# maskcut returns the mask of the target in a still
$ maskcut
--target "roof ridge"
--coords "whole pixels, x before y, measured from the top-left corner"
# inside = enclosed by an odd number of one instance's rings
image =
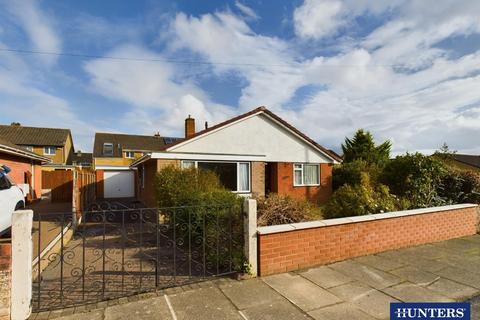
[[[41,129],[59,130],[63,130],[70,131],[72,130],[68,128],[48,127],[30,126],[18,125],[20,126],[14,125],[4,124],[0,124],[0,127],[5,127],[17,129],[24,128]]]

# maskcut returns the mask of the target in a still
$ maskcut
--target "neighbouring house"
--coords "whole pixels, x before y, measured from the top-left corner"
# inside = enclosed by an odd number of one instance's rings
[[[318,205],[328,200],[332,193],[332,172],[333,164],[341,162],[341,158],[335,153],[321,146],[313,140],[264,107],[260,107],[251,111],[196,133],[194,118],[188,117],[185,121],[185,138],[171,144],[165,144],[161,149],[148,153],[134,161],[130,166],[137,172],[137,197],[149,206],[155,206],[154,177],[156,172],[169,165],[179,166],[184,168],[193,167],[216,171],[224,186],[235,192],[246,196],[257,195],[261,196],[272,192],[289,195],[299,199],[306,199]]]
[[[455,154],[453,154],[450,161],[449,160],[450,164],[460,169],[478,171],[480,171],[480,155]]]
[[[166,145],[176,142],[180,138],[163,137],[158,133],[152,136],[140,135],[134,135],[114,133],[96,133],[95,136],[93,154],[93,164],[97,177],[97,198],[130,198],[135,197],[135,178],[134,171],[129,167],[134,161],[149,153],[163,150]]]
[[[73,155],[72,165],[76,167],[87,168],[91,168],[93,164],[93,154],[91,153],[86,153],[79,150],[77,150]]]
[[[0,165],[6,165],[13,170],[8,174],[16,184],[21,185],[26,194],[29,201],[41,198],[42,188],[42,164],[48,163],[51,160],[46,157],[41,156],[12,143],[6,139],[0,138]]]
[[[33,127],[23,126],[17,123],[10,125],[0,125],[0,137],[12,143],[41,156],[48,158],[51,162],[43,166],[43,170],[68,169],[73,169],[72,163],[74,151],[73,139],[69,129]]]

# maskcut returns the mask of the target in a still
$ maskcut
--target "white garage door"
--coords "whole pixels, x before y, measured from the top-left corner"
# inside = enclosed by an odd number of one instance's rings
[[[134,171],[104,171],[104,198],[115,198],[134,197]]]

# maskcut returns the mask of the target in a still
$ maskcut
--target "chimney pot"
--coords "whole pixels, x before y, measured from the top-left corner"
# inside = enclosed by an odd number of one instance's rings
[[[195,119],[194,120],[189,114],[187,119],[185,119],[185,138],[188,138],[194,135],[195,133]]]

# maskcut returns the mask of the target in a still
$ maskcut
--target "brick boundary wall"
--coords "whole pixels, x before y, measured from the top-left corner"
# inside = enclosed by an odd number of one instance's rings
[[[0,320],[10,320],[10,305],[11,299],[10,295],[11,281],[11,243],[0,243]]]
[[[390,250],[413,246],[471,235],[477,233],[478,223],[477,205],[465,204],[403,211],[363,216],[265,227],[258,227],[258,247],[259,275],[263,276],[296,270]]]

